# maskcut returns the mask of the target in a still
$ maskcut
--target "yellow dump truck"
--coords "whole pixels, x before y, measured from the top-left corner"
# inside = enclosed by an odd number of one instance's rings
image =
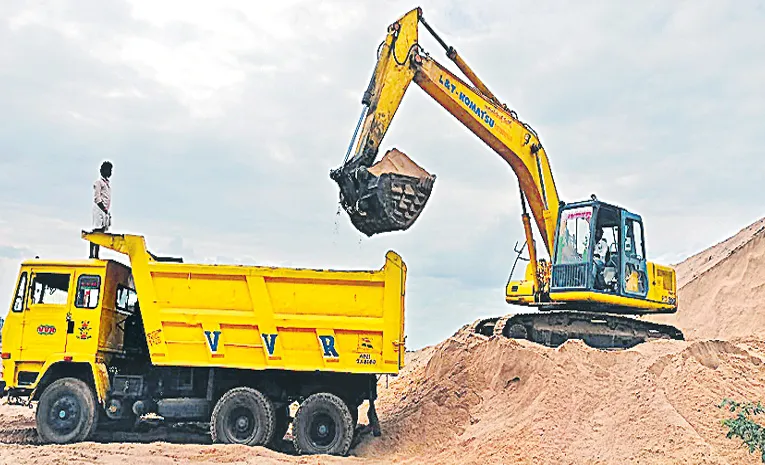
[[[23,261],[2,336],[3,393],[14,403],[37,402],[36,427],[44,442],[63,443],[86,440],[99,428],[130,427],[148,416],[173,421],[209,422],[214,442],[269,446],[284,438],[290,424],[297,453],[345,455],[351,446],[360,403],[370,400],[370,423],[376,435],[380,434],[374,407],[378,375],[397,375],[404,362],[404,305],[406,266],[396,252],[388,251],[382,269],[369,271],[346,271],[183,263],[182,259],[158,257],[148,251],[143,236],[82,232],[83,239],[129,256],[130,267],[113,260],[52,261],[40,259]],[[289,413],[292,403],[299,404],[293,419]]]

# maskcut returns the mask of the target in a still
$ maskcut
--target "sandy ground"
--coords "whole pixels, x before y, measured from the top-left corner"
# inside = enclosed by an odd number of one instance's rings
[[[739,234],[698,254],[677,265],[680,305],[678,314],[653,319],[676,325],[686,333],[687,341],[655,341],[624,351],[600,351],[573,340],[555,349],[520,341],[474,335],[464,327],[440,344],[407,355],[407,364],[400,376],[380,379],[378,406],[383,436],[376,438],[361,431],[350,457],[299,457],[291,454],[286,441],[281,453],[263,448],[213,445],[203,430],[192,428],[160,428],[144,434],[120,435],[101,433],[91,442],[65,446],[39,445],[33,423],[34,410],[0,404],[0,464],[179,464],[352,464],[356,463],[441,464],[717,464],[754,465],[761,462],[734,439],[727,439],[721,420],[730,414],[716,407],[726,396],[738,400],[765,400],[765,311],[759,309],[765,304],[765,219],[743,229]],[[359,422],[366,423],[366,406],[361,407]]]

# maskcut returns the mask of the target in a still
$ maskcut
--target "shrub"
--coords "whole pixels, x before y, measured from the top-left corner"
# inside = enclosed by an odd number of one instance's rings
[[[722,424],[728,428],[727,438],[737,437],[741,439],[744,445],[748,448],[750,453],[754,453],[758,448],[763,462],[765,464],[765,427],[755,422],[752,417],[763,414],[765,414],[765,407],[759,400],[756,404],[751,402],[739,402],[725,398],[717,408],[726,408],[732,413],[737,413],[735,417],[722,420]]]

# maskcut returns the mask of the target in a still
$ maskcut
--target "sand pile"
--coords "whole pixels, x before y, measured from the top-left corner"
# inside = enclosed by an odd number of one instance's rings
[[[395,392],[396,399],[384,398],[384,436],[363,442],[356,454],[404,463],[417,463],[640,464],[692,463],[697,464],[756,464],[755,457],[742,450],[736,442],[726,439],[720,420],[726,414],[714,406],[727,396],[742,399],[758,399],[765,391],[765,343],[754,341],[652,342],[627,351],[609,352],[595,350],[575,340],[553,350],[521,341],[466,336],[461,339],[450,339],[436,347],[424,368],[409,373],[406,390]]]
[[[653,321],[674,325],[683,331],[687,339],[729,339],[741,337],[765,337],[765,218],[743,229],[733,237],[693,256],[675,267],[677,272],[679,305],[677,314],[651,317]]]
[[[682,262],[673,266],[676,270],[677,274],[677,286],[681,288],[724,260],[765,230],[765,218],[763,218],[742,229],[736,234],[727,239],[704,250],[688,258]]]

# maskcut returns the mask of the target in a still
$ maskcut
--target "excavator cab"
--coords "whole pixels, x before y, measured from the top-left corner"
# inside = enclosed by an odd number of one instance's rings
[[[622,208],[595,200],[569,204],[561,208],[555,243],[550,285],[550,298],[556,301],[556,294],[563,297],[584,291],[601,294],[602,297],[587,299],[590,307],[615,306],[624,298],[631,299],[647,299],[649,287],[642,218]],[[610,299],[605,296],[618,297],[622,299]]]

